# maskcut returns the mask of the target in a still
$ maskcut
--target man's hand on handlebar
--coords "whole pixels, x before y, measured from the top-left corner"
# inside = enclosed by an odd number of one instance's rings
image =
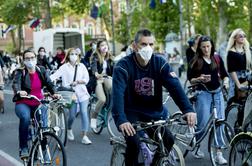
[[[185,119],[190,127],[194,127],[196,123],[196,113],[192,112],[188,112],[190,113],[187,113],[184,115]]]
[[[136,132],[134,128],[130,122],[126,122],[122,124],[119,126],[119,127],[122,132],[123,135],[125,136],[125,135],[129,136],[133,136],[137,133]]]

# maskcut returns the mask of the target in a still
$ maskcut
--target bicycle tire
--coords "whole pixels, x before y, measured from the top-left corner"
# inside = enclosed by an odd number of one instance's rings
[[[42,135],[43,140],[39,140],[39,138],[36,139],[32,147],[31,152],[31,157],[30,155],[31,161],[30,160],[31,166],[40,165],[41,163],[41,165],[45,164],[43,160],[42,162],[42,156],[40,155],[43,155],[43,159],[46,160],[45,162],[50,165],[65,166],[67,165],[67,160],[65,150],[63,145],[61,141],[54,133],[50,132],[43,132]],[[56,155],[56,156],[53,155],[57,154]]]
[[[246,133],[242,132],[235,136],[231,143],[231,148],[229,158],[229,166],[233,166],[242,165],[246,166],[248,165],[252,165],[252,157],[251,153],[252,147],[252,133],[250,132]],[[244,160],[243,156],[247,156],[248,157],[248,161],[246,163],[242,163]],[[239,161],[239,157],[240,155],[241,159]],[[246,144],[248,145],[245,145]],[[251,156],[248,156],[249,155]]]
[[[107,114],[107,126],[108,132],[111,137],[114,137],[121,136],[120,132],[118,131],[116,126],[115,125],[112,115],[111,110],[109,110]]]
[[[175,144],[174,144],[171,151],[170,152],[169,156],[167,157],[161,157],[157,162],[155,165],[158,166],[164,166],[168,165],[179,166],[185,166],[185,163],[183,155],[179,147]]]
[[[60,137],[59,137],[62,142],[64,146],[66,146],[67,140],[67,129],[68,125],[66,111],[68,111],[64,108],[60,108],[58,111],[58,116],[60,120],[60,125],[59,123],[60,127],[61,133]]]
[[[52,113],[51,112],[49,117],[50,119],[50,123],[49,128],[50,126],[58,137],[59,137],[63,144],[65,146],[67,142],[67,117],[65,108],[61,107],[58,107],[57,110],[56,114],[55,111]],[[56,126],[57,128],[57,129],[55,128]]]
[[[233,103],[229,105],[228,105],[225,110],[225,119],[230,125],[233,129],[234,129],[237,122],[235,121],[237,121],[236,118],[237,117],[239,104]],[[234,113],[234,117],[233,115]]]
[[[113,145],[112,153],[110,161],[110,166],[125,166],[125,157],[126,145],[117,143]]]
[[[230,150],[229,142],[230,143],[234,136],[234,132],[232,127],[225,121],[216,121],[215,128],[216,126],[216,131],[219,130],[223,133],[224,131],[225,133],[223,135],[223,143],[228,143],[228,144],[225,144],[224,147],[218,147],[217,149],[215,143],[214,138],[215,140],[214,133],[214,128],[212,127],[210,131],[209,137],[208,148],[210,156],[210,159],[213,166],[217,166],[218,164],[215,159],[215,155],[220,148],[224,158],[228,159],[229,154]]]

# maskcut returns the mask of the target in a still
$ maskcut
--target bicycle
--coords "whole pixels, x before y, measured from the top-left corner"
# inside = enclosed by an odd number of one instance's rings
[[[212,97],[211,110],[211,114],[209,119],[206,125],[199,131],[195,132],[195,128],[188,128],[186,123],[183,122],[182,114],[179,119],[179,121],[175,121],[170,127],[171,132],[174,134],[176,143],[183,150],[183,155],[185,158],[189,151],[194,151],[195,149],[196,154],[199,149],[201,143],[208,133],[209,132],[208,150],[210,154],[210,158],[213,165],[217,165],[216,161],[215,160],[215,155],[220,148],[227,159],[229,153],[227,152],[229,149],[229,144],[225,144],[230,142],[234,135],[234,132],[231,126],[223,119],[218,119],[217,115],[217,111],[215,103],[214,96],[215,94],[220,92],[222,88],[218,88],[218,89],[212,91],[208,90],[206,86],[200,83],[198,84],[187,87],[189,88],[189,90],[187,94],[188,96],[190,92],[192,96],[189,96],[190,101],[194,104],[195,100],[196,102],[197,95],[201,92],[197,91],[197,86],[202,85],[208,93],[210,93]],[[223,138],[222,143],[225,145],[219,145],[219,141],[217,141],[217,132],[222,135]],[[203,131],[204,131],[200,138],[196,141],[196,135],[202,132]],[[179,117],[176,113],[177,119]]]
[[[97,127],[95,128],[91,128],[92,131],[96,134],[100,134],[103,130],[103,129],[107,127],[108,132],[110,136],[118,136],[120,135],[115,126],[111,111],[112,107],[112,98],[111,94],[106,94],[106,102],[101,110],[98,114],[97,119]],[[90,95],[88,107],[89,119],[91,119],[91,116],[94,112],[95,114],[95,110],[97,99],[97,98],[94,92]]]
[[[252,87],[250,83],[249,85],[240,89],[242,91],[246,93],[246,96],[239,99],[235,97],[230,98],[228,102],[225,110],[225,120],[230,123],[231,123],[231,126],[235,129],[236,133],[237,133],[241,131],[241,129],[242,128],[238,127],[242,125],[238,123],[241,123],[244,115],[243,115],[245,104],[249,95],[250,93],[251,95]]]
[[[156,127],[157,127],[156,131],[155,131],[158,137],[158,140],[156,141],[145,135],[147,134],[141,135],[140,134],[141,148],[138,159],[146,166],[151,164],[153,160],[154,153],[158,153],[157,157],[155,161],[157,161],[152,165],[159,166],[168,166],[172,165],[177,166],[177,165],[182,166],[186,165],[185,164],[184,160],[183,155],[179,148],[176,144],[173,145],[172,150],[168,153],[166,149],[165,148],[162,137],[161,128],[165,127],[169,122],[170,124],[170,120],[157,120],[159,121],[145,122],[139,122],[133,125],[137,132],[142,131],[149,128]],[[125,166],[125,157],[126,145],[125,140],[121,137],[112,137],[110,142],[113,146],[110,164],[110,166]],[[145,148],[147,150],[142,150]]]
[[[108,132],[110,136],[114,136],[118,135],[119,132],[117,130],[114,124],[113,118],[111,112],[112,106],[111,99],[111,95],[108,96],[106,102],[104,105],[102,109],[98,114],[97,119],[97,126],[95,129],[93,128],[90,129],[96,134],[100,134],[103,130],[103,129],[107,127]],[[88,110],[90,119],[91,119],[91,115],[95,112],[95,108],[97,100],[95,93],[92,93],[90,96],[88,107]]]
[[[67,109],[69,109],[70,108],[73,101],[72,100],[72,96],[74,92],[70,91],[57,91],[61,96],[61,98],[56,100],[53,100],[50,98],[47,99],[50,101],[47,105],[48,107],[48,126],[54,129],[55,125],[58,129],[55,133],[60,139],[62,142],[64,146],[66,146],[67,140]]]
[[[45,100],[39,100],[36,96],[30,95],[28,96],[21,96],[21,98],[34,99],[41,103],[40,104],[37,109],[33,112],[31,112],[31,122],[29,128],[29,136],[28,143],[29,155],[30,156],[21,158],[22,161],[23,159],[24,166],[35,166],[42,164],[42,165],[65,166],[67,165],[67,160],[65,151],[64,146],[58,136],[57,137],[54,131],[58,131],[57,127],[52,128],[50,127],[42,127],[43,122],[42,121],[42,113],[41,108],[50,102],[51,101]]]
[[[252,164],[252,132],[241,132],[235,136],[231,142],[231,148],[229,158],[229,166],[251,166]]]
[[[251,105],[252,99],[252,92],[247,98],[245,103],[244,112],[244,117],[242,126],[241,130],[244,131],[239,133],[232,139],[231,144],[231,149],[229,157],[229,160],[230,166],[239,165],[245,166],[252,165],[252,134],[251,125],[252,119],[251,121],[252,113]]]

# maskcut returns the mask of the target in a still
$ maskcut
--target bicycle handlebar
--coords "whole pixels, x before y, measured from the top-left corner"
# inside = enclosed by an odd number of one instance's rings
[[[201,83],[196,83],[188,87],[188,89],[193,88],[195,88],[199,86],[199,85],[203,86],[203,87],[208,93],[215,94],[221,91],[223,87],[221,84],[221,87],[214,90],[209,90],[204,83],[200,82]]]

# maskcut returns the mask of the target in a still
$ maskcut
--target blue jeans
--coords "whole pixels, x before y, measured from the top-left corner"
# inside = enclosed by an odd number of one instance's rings
[[[89,119],[87,110],[88,102],[90,100],[86,100],[82,102],[79,102],[81,118],[81,127],[82,131],[87,132],[89,127]],[[73,121],[74,123],[75,116],[77,112],[77,103],[74,103],[70,109],[69,113],[68,124],[68,129],[71,129],[72,127]]]
[[[205,131],[203,130],[202,130],[206,125],[210,117],[212,112],[211,111],[212,94],[209,93],[205,91],[200,91],[202,92],[199,92],[195,106],[195,108],[197,115],[197,126],[198,124],[197,132],[200,131],[202,131],[200,133],[196,135],[196,140],[200,139]],[[217,111],[217,115],[218,119],[225,119],[224,106],[224,100],[222,92],[220,90],[220,92],[214,95],[215,104]],[[221,147],[226,144],[225,143],[223,137],[223,127],[221,127],[217,129],[217,143],[218,147]]]
[[[27,140],[28,142],[28,137],[29,133],[28,130],[30,123],[31,116],[33,112],[37,109],[37,106],[29,106],[25,104],[20,103],[15,105],[15,112],[19,119],[20,119],[19,128],[19,145],[20,149],[26,148],[28,147]],[[47,108],[45,107],[41,107],[42,113],[42,120],[43,122],[42,127],[46,127],[47,125]],[[38,116],[38,114],[37,112],[36,116]],[[40,117],[36,117],[38,118]]]

